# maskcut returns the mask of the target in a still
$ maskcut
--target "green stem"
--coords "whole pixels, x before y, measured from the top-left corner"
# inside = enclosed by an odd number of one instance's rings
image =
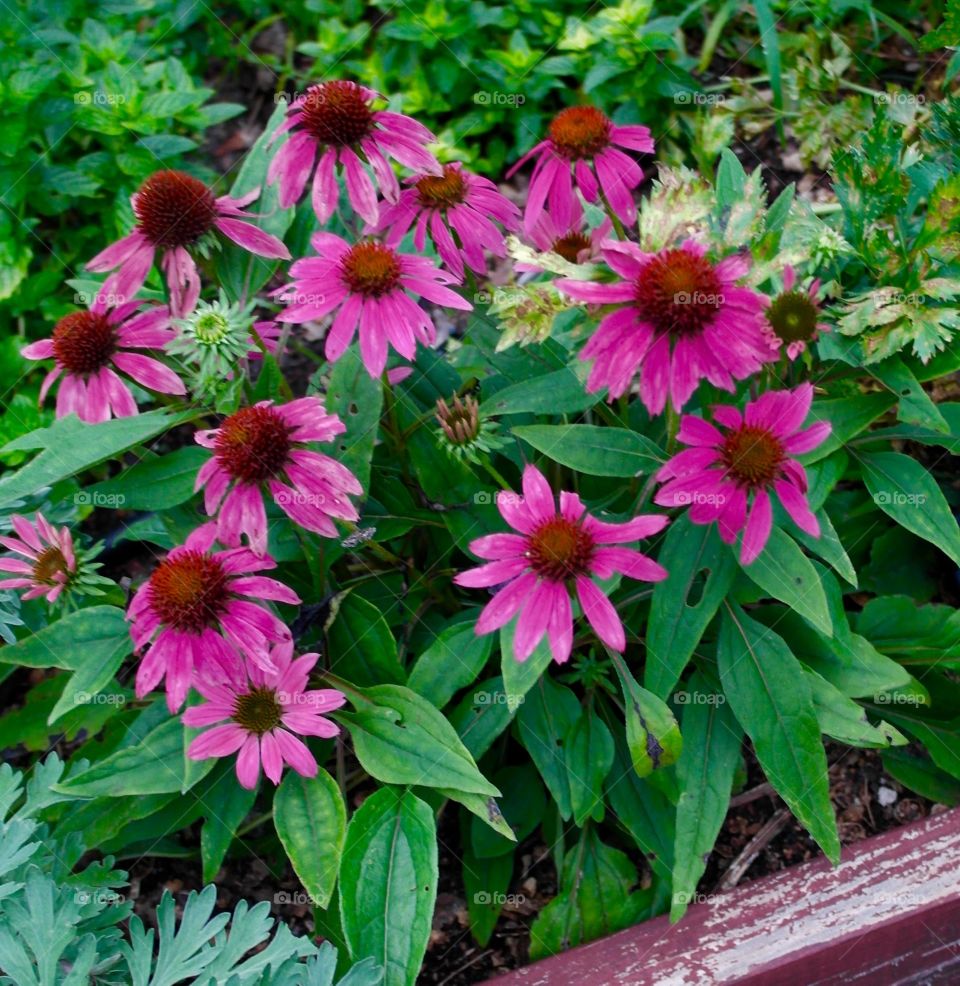
[[[504,491],[512,491],[513,487],[492,464],[492,463],[485,459],[482,463],[485,469]]]

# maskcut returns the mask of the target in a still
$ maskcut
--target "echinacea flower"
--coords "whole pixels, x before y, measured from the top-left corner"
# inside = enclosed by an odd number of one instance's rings
[[[373,108],[373,103],[383,97],[375,91],[350,81],[336,80],[314,85],[290,104],[287,118],[272,139],[289,132],[290,136],[271,161],[267,176],[268,185],[279,181],[281,206],[287,208],[299,201],[316,163],[312,187],[312,206],[320,223],[326,223],[336,208],[339,197],[336,167],[342,168],[349,200],[354,211],[368,224],[378,222],[377,188],[388,202],[397,202],[399,195],[399,183],[387,158],[392,158],[414,171],[440,175],[443,169],[425,146],[437,139],[426,127],[406,115]],[[367,166],[372,170],[374,181],[368,175]]]
[[[213,457],[198,471],[195,490],[203,489],[207,514],[216,517],[217,538],[223,545],[236,546],[245,534],[253,551],[263,555],[267,549],[267,522],[263,499],[264,488],[291,519],[300,526],[328,537],[338,536],[333,518],[355,522],[359,516],[348,496],[362,493],[362,486],[350,470],[327,455],[306,449],[305,443],[329,442],[346,428],[337,415],[327,413],[320,397],[304,397],[279,406],[267,401],[241,409],[227,417],[218,428],[195,433],[197,443],[213,451]]]
[[[269,648],[276,643],[293,647],[289,628],[262,604],[268,600],[294,605],[301,602],[297,594],[277,580],[252,573],[276,567],[274,559],[240,547],[214,552],[215,525],[209,522],[194,530],[182,545],[172,549],[135,594],[127,613],[136,650],[149,646],[136,673],[136,696],[143,697],[166,676],[167,704],[172,713],[182,705],[195,674],[214,680],[238,680],[244,657],[267,670],[274,670]]]
[[[334,234],[322,232],[313,235],[311,241],[320,256],[298,260],[289,268],[294,281],[276,293],[289,305],[278,317],[281,322],[301,323],[319,319],[337,310],[325,342],[325,356],[331,362],[337,361],[350,344],[359,326],[360,353],[368,373],[376,379],[383,373],[390,344],[404,359],[413,360],[418,340],[430,346],[436,338],[436,329],[428,315],[407,293],[417,295],[435,304],[468,311],[473,305],[445,285],[455,282],[453,275],[436,267],[426,258],[398,252],[386,245],[372,240],[362,240],[352,245]]]
[[[698,524],[717,522],[721,539],[732,545],[742,530],[740,561],[746,566],[756,559],[767,542],[772,525],[771,490],[777,496],[790,518],[802,531],[819,538],[820,526],[807,503],[807,473],[794,456],[813,450],[827,438],[832,427],[826,422],[817,422],[804,429],[813,398],[813,385],[807,382],[793,390],[769,391],[747,404],[744,413],[731,406],[716,406],[712,415],[723,431],[695,415],[684,415],[676,438],[691,447],[672,457],[657,473],[657,479],[667,481],[655,495],[655,502],[665,507],[690,506],[689,519]]]
[[[24,516],[13,514],[10,519],[17,537],[0,536],[0,544],[19,557],[0,557],[0,572],[12,573],[15,577],[0,580],[0,589],[27,589],[22,598],[29,599],[42,596],[51,604],[78,578],[78,565],[71,532],[64,526],[58,530],[38,512],[32,525]]]
[[[295,734],[331,738],[339,733],[338,726],[323,715],[345,704],[345,694],[333,689],[308,689],[308,675],[320,655],[311,652],[293,660],[291,647],[277,647],[272,654],[275,671],[265,671],[254,664],[248,665],[248,677],[239,682],[210,683],[198,680],[195,685],[206,701],[185,710],[181,720],[189,727],[213,726],[191,740],[187,753],[191,759],[200,760],[237,754],[236,771],[239,782],[244,788],[253,789],[257,783],[262,762],[264,774],[275,784],[279,784],[285,763],[302,776],[315,777],[318,771],[317,763],[307,747]]]
[[[587,276],[576,269],[601,259],[603,242],[609,237],[613,225],[608,218],[595,228],[589,226],[585,212],[577,201],[572,221],[562,226],[558,225],[549,212],[543,213],[527,236],[539,253],[528,259],[530,249],[512,237],[507,241],[511,254],[518,260],[514,265],[516,271],[540,273],[545,270],[572,277]]]
[[[590,393],[607,386],[610,400],[624,394],[638,372],[640,398],[651,415],[662,413],[668,399],[679,412],[704,377],[714,386],[733,392],[735,380],[748,377],[773,358],[763,334],[764,297],[735,283],[747,274],[750,262],[741,255],[731,255],[715,263],[707,259],[703,246],[691,241],[650,255],[631,242],[608,242],[603,249],[604,259],[623,280],[607,284],[565,278],[555,283],[560,292],[590,304],[616,304],[618,308],[604,317],[579,357],[594,360],[586,387]]]
[[[133,231],[108,247],[88,262],[87,269],[96,272],[114,271],[103,285],[104,292],[129,300],[143,286],[159,250],[161,257],[160,265],[166,279],[172,315],[182,318],[195,307],[200,291],[199,271],[189,248],[204,250],[206,239],[216,230],[252,254],[271,259],[290,259],[290,254],[282,242],[251,223],[243,208],[258,197],[259,189],[236,200],[227,195],[218,197],[201,181],[181,171],[163,170],[150,175],[130,199],[137,224]]]
[[[137,404],[117,370],[144,387],[160,393],[182,395],[186,393],[184,384],[174,371],[156,359],[130,350],[143,349],[163,350],[174,338],[169,309],[155,305],[144,311],[136,312],[144,304],[135,300],[110,309],[105,302],[106,295],[98,295],[89,309],[69,313],[56,323],[51,338],[29,344],[21,352],[25,358],[37,360],[54,358],[56,365],[46,376],[40,390],[40,402],[44,400],[51,385],[62,375],[56,401],[56,415],[61,418],[74,412],[82,421],[94,423],[138,414]]]
[[[617,572],[638,580],[654,582],[667,578],[666,569],[637,550],[619,546],[660,532],[669,521],[663,515],[640,515],[624,523],[608,523],[590,515],[576,493],[561,491],[558,511],[549,483],[537,468],[528,464],[522,478],[523,497],[503,492],[496,500],[501,515],[517,533],[496,533],[471,541],[470,551],[488,563],[456,575],[455,584],[472,588],[501,586],[481,613],[476,625],[477,634],[490,633],[506,624],[519,612],[514,639],[515,659],[525,661],[546,633],[554,660],[562,664],[570,657],[573,635],[571,595],[574,591],[586,618],[603,644],[622,652],[625,646],[624,628],[615,608],[593,578],[607,579]]]
[[[643,172],[639,165],[619,148],[642,153],[653,153],[654,143],[649,128],[639,125],[617,126],[599,109],[590,105],[567,107],[556,115],[550,125],[547,138],[534,146],[507,173],[508,180],[530,157],[537,158],[530,181],[524,217],[524,227],[529,236],[546,208],[558,226],[571,227],[575,218],[577,203],[574,184],[589,204],[604,199],[623,224],[632,225],[638,216],[632,192],[643,180]]]
[[[818,338],[820,332],[830,332],[830,325],[820,321],[819,279],[814,279],[806,290],[796,286],[796,275],[792,266],[786,265],[783,274],[783,290],[771,299],[765,311],[764,333],[769,344],[775,351],[785,348],[788,359],[793,360]]]
[[[424,252],[428,232],[444,265],[462,282],[465,264],[478,275],[486,271],[485,249],[497,257],[506,256],[504,234],[494,223],[498,223],[506,230],[515,230],[520,218],[519,209],[499,191],[494,183],[465,169],[458,162],[444,165],[442,176],[422,175],[409,179],[413,186],[401,192],[398,202],[382,210],[379,223],[370,230],[377,233],[388,231],[384,241],[391,247],[397,247],[415,222],[414,245],[419,252]]]

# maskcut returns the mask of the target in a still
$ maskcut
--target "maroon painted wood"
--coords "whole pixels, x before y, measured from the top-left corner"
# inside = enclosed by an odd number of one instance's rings
[[[960,984],[960,808],[845,848],[838,868],[822,858],[758,880],[691,906],[684,920],[671,926],[666,915],[489,981],[502,986],[715,986],[730,983],[758,986],[942,986]]]

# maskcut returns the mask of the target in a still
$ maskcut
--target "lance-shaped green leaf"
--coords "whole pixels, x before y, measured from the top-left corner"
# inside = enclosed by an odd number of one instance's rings
[[[552,657],[548,639],[546,634],[540,641],[530,656],[524,661],[517,660],[514,651],[514,640],[517,618],[514,618],[500,630],[501,667],[504,689],[514,706],[522,703],[527,693],[533,687],[550,664]]]
[[[512,433],[552,460],[587,475],[629,478],[650,473],[658,469],[666,459],[661,449],[646,437],[628,429],[581,424],[568,425],[531,425],[517,426],[512,429]]]
[[[663,700],[669,696],[731,584],[737,568],[733,553],[720,539],[715,525],[693,525],[685,513],[669,527],[658,559],[668,572],[667,580],[655,584],[646,634],[647,655],[644,673],[644,684]]]
[[[910,456],[895,452],[879,452],[857,455],[864,481],[877,506],[903,527],[939,548],[960,566],[960,528],[935,478],[925,466]]]
[[[637,882],[636,869],[625,854],[602,843],[591,825],[584,830],[578,843],[566,857],[562,868],[560,892],[540,913],[531,930],[531,958],[537,959],[614,932],[637,922],[650,906],[652,894],[648,891],[630,892]]]
[[[52,485],[147,441],[194,417],[196,412],[190,411],[177,414],[159,410],[130,417],[119,418],[96,424],[83,422],[73,415],[58,419],[48,427],[28,433],[7,444],[2,451],[40,449],[39,453],[16,472],[0,481],[0,507],[33,494],[40,488]]]
[[[584,709],[566,736],[565,758],[574,820],[581,827],[589,817],[599,821],[604,817],[603,783],[610,771],[614,758],[614,743],[609,729],[591,709]]]
[[[183,748],[184,740],[184,728],[178,718],[168,718],[133,745],[119,750],[90,766],[71,775],[56,786],[56,790],[79,797],[143,795],[183,791],[185,772]],[[215,766],[216,760],[212,758],[201,762],[194,783]]]
[[[821,731],[826,735],[852,746],[877,749],[908,744],[908,739],[894,727],[882,720],[875,725],[869,722],[866,712],[858,703],[847,697],[827,680],[810,669],[805,669]]]
[[[404,683],[406,676],[399,660],[396,641],[383,615],[375,605],[354,592],[347,592],[336,600],[332,619],[329,625],[328,634],[331,670],[354,683],[364,686],[387,682],[398,684]]]
[[[353,961],[371,958],[384,968],[384,986],[414,986],[430,935],[438,881],[436,829],[432,809],[411,792],[385,788],[367,798],[352,818],[347,833],[340,871],[340,898],[342,927]]]
[[[494,638],[492,634],[476,635],[475,628],[477,612],[464,618],[460,617],[436,636],[433,642],[420,654],[412,668],[407,683],[410,688],[427,699],[438,708],[443,708],[458,690],[474,682],[484,667],[491,654]]]
[[[336,881],[346,832],[346,809],[340,789],[328,772],[321,768],[315,778],[303,777],[293,771],[287,771],[274,799],[274,822],[277,833],[294,869],[315,905],[325,909],[329,904]]]
[[[728,810],[733,779],[739,762],[743,733],[723,694],[713,688],[704,676],[697,671],[686,684],[683,718],[684,747],[676,771],[680,795],[677,807],[671,921],[679,921],[692,899]]]
[[[326,395],[327,410],[338,415],[347,429],[333,440],[337,459],[352,471],[365,491],[369,490],[371,462],[376,441],[383,400],[383,390],[380,381],[371,378],[362,362],[357,345],[349,347],[333,365]]]
[[[758,557],[748,566],[743,569],[756,584],[772,597],[785,603],[828,636],[832,633],[832,624],[826,597],[817,572],[812,563],[789,535],[777,528],[772,528],[766,545]]]
[[[378,780],[388,784],[419,785],[494,797],[500,793],[479,771],[471,755],[445,717],[431,703],[404,686],[385,684],[350,692],[358,708],[353,712],[339,712],[336,717],[344,723],[350,732],[356,755],[364,769]]]
[[[619,654],[609,651],[621,683],[625,703],[627,740],[633,765],[638,776],[644,777],[656,770],[674,763],[679,759],[682,748],[682,739],[677,721],[669,708],[660,698],[637,683]]]
[[[835,820],[830,800],[826,758],[809,683],[803,669],[782,638],[771,630],[747,617],[737,606],[725,603],[718,648],[718,663],[724,692],[738,720],[753,742],[757,756],[770,782],[832,861],[838,862],[840,849]]]
[[[570,819],[572,812],[570,785],[565,755],[566,740],[581,711],[580,702],[570,688],[556,683],[549,675],[543,675],[521,705],[517,716],[521,738],[564,819]]]

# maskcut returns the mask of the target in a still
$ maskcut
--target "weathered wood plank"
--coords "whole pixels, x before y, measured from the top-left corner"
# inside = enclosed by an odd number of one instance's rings
[[[574,983],[592,986],[716,986],[731,983],[753,986],[898,986],[960,983],[960,808],[881,835],[844,850],[841,864],[834,869],[822,858],[695,903],[683,921],[672,927],[664,916],[492,980],[500,986],[566,986]]]

